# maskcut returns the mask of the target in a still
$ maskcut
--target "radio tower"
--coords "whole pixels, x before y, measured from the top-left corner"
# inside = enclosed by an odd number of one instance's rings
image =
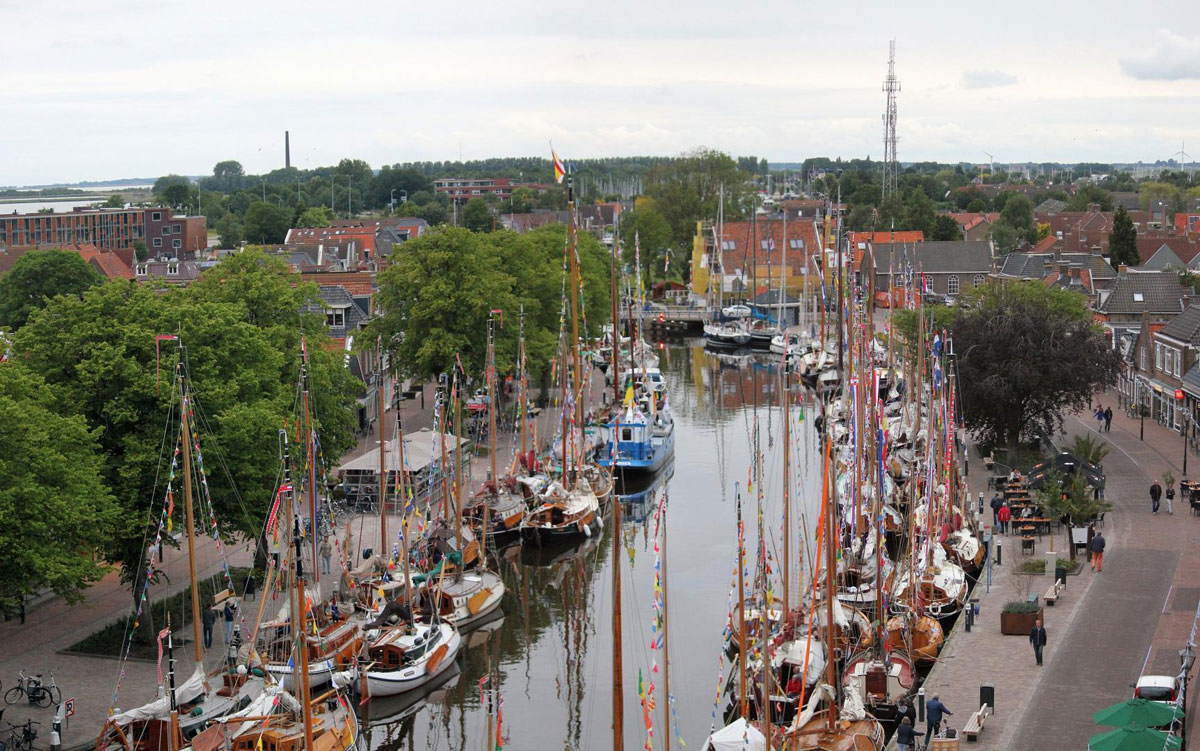
[[[884,150],[882,188],[882,199],[886,200],[891,195],[897,192],[898,172],[896,122],[897,116],[896,95],[900,90],[900,84],[895,74],[895,39],[889,42],[888,74],[883,84],[883,90],[887,96],[886,111],[883,118],[884,142]]]

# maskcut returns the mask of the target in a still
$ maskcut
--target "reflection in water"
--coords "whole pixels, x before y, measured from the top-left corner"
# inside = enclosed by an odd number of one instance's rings
[[[778,561],[782,451],[771,435],[778,427],[778,373],[769,355],[712,354],[699,345],[672,345],[660,353],[676,424],[676,460],[641,485],[622,486],[621,554],[616,557],[607,518],[603,534],[572,545],[512,545],[498,552],[496,564],[507,588],[502,605],[503,617],[465,636],[456,671],[418,695],[371,703],[366,747],[381,750],[482,748],[488,736],[488,710],[480,696],[498,687],[505,749],[585,749],[611,742],[611,568],[615,559],[622,565],[626,745],[640,749],[646,741],[637,694],[638,670],[659,685],[654,719],[656,748],[662,748],[663,680],[651,674],[650,627],[653,590],[653,528],[655,511],[664,491],[669,488],[671,687],[676,699],[678,734],[698,749],[712,724],[711,712],[736,542],[732,497],[735,481],[745,486],[755,416],[760,427],[767,544]],[[793,415],[794,501],[799,524],[814,520],[819,502],[815,436],[800,407]],[[482,688],[480,682],[491,671],[492,677]]]

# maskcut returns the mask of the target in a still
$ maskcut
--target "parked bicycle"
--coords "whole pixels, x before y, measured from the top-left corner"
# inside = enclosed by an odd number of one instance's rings
[[[33,726],[41,723],[28,719],[23,725],[15,725],[6,722],[10,730],[7,739],[0,740],[0,751],[32,751],[33,743],[37,736],[37,731]],[[0,710],[1,717],[4,710]]]
[[[54,672],[50,671],[48,685],[43,680],[43,673],[30,677],[20,671],[18,684],[7,691],[4,695],[5,702],[10,705],[17,704],[24,696],[30,705],[45,707],[60,703],[62,699],[60,690],[56,684]]]

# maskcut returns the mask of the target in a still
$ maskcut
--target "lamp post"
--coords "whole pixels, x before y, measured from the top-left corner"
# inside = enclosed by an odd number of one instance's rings
[[[1138,387],[1137,391],[1138,395],[1138,402],[1137,407],[1140,420],[1140,440],[1144,441],[1144,423],[1145,411],[1142,402],[1141,394],[1142,392],[1142,383],[1140,379],[1137,382]]]
[[[390,192],[390,213],[394,216],[395,204],[395,197],[396,189],[392,188]]]
[[[1175,396],[1180,419],[1181,433],[1183,440],[1183,460],[1182,473],[1185,478],[1187,475],[1188,448],[1187,443],[1187,416],[1184,412],[1184,406],[1183,401],[1184,397],[1184,393],[1180,388],[1175,391]]]
[[[1186,727],[1187,717],[1187,691],[1190,680],[1190,673],[1194,665],[1196,657],[1195,645],[1191,641],[1178,653],[1181,661],[1181,705],[1184,711],[1184,716],[1182,720],[1180,729],[1182,738],[1181,749],[1186,751],[1187,745],[1187,731]]]

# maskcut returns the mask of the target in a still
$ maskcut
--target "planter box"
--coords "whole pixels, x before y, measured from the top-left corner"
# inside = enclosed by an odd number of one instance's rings
[[[1000,613],[1001,633],[1005,635],[1017,635],[1028,636],[1036,621],[1043,618],[1043,611],[1040,607],[1036,613]]]

